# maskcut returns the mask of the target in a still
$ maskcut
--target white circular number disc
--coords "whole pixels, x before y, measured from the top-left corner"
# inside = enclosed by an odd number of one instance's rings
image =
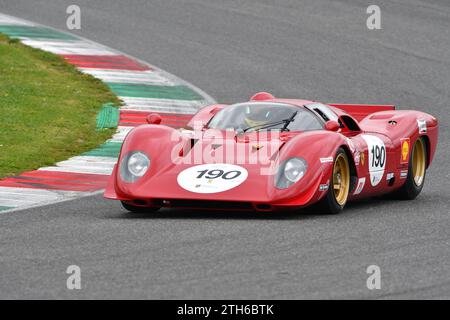
[[[368,146],[368,151],[369,157],[368,166],[370,177],[370,181],[372,186],[378,185],[382,179],[384,174],[387,157],[386,148],[384,142],[379,138],[375,136],[371,135],[362,135],[362,137],[366,142]]]
[[[196,193],[216,193],[229,190],[238,186],[246,180],[248,176],[248,171],[244,168],[236,165],[228,164],[205,164],[188,168],[179,173],[177,179],[178,184],[184,189]]]

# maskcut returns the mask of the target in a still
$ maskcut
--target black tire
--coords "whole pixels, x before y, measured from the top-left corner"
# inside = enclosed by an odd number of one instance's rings
[[[327,193],[323,199],[316,205],[315,210],[317,213],[328,214],[337,214],[341,212],[345,206],[345,204],[339,204],[336,199],[335,194],[333,187],[333,180],[334,168],[330,178],[330,182]],[[343,156],[346,160],[347,165],[347,169],[349,173],[349,178],[351,180],[350,169],[350,163],[348,159],[347,155],[343,148],[339,148],[336,154],[335,161],[333,164],[333,169],[339,156]],[[346,197],[348,198],[349,191],[348,189]],[[350,188],[350,180],[348,182]]]
[[[121,201],[123,208],[130,212],[135,213],[150,213],[158,211],[161,208],[159,207],[152,207],[134,206],[129,204],[123,201]]]
[[[414,144],[412,152],[410,152],[410,156],[408,168],[408,173],[405,184],[393,194],[394,198],[401,200],[412,200],[416,198],[420,193],[422,191],[425,180],[426,174],[426,163],[425,165],[425,169],[423,173],[423,177],[420,185],[417,185],[413,172],[413,155],[418,142],[422,143],[425,160],[426,162],[427,156],[427,152],[426,143],[423,137],[419,137]]]

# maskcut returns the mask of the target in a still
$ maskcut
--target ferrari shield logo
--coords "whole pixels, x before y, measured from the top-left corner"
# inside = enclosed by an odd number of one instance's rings
[[[253,145],[252,144],[252,149],[255,151],[257,151],[261,149],[263,147],[261,145],[257,144]]]

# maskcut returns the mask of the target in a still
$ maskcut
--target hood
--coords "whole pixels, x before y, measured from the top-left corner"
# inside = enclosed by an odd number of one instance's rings
[[[242,165],[251,165],[258,164],[263,167],[275,160],[281,148],[288,138],[287,136],[273,133],[262,133],[236,134],[232,132],[216,131],[215,133],[207,132],[191,132],[183,133],[183,136],[178,144],[173,147],[174,153],[172,157],[175,162],[180,162],[184,164],[224,163]]]

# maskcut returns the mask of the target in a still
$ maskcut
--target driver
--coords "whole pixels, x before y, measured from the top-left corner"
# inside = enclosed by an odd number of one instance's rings
[[[247,126],[251,127],[258,126],[264,126],[264,125],[274,121],[279,121],[286,118],[289,118],[293,111],[285,108],[276,109],[272,108],[271,109],[258,106],[254,106],[246,108],[245,116],[244,120]]]
[[[269,120],[270,111],[265,108],[261,107],[253,106],[255,107],[247,107],[245,114],[245,118],[244,120],[247,126],[249,127],[258,126],[262,126],[267,123],[268,123],[270,119]]]

